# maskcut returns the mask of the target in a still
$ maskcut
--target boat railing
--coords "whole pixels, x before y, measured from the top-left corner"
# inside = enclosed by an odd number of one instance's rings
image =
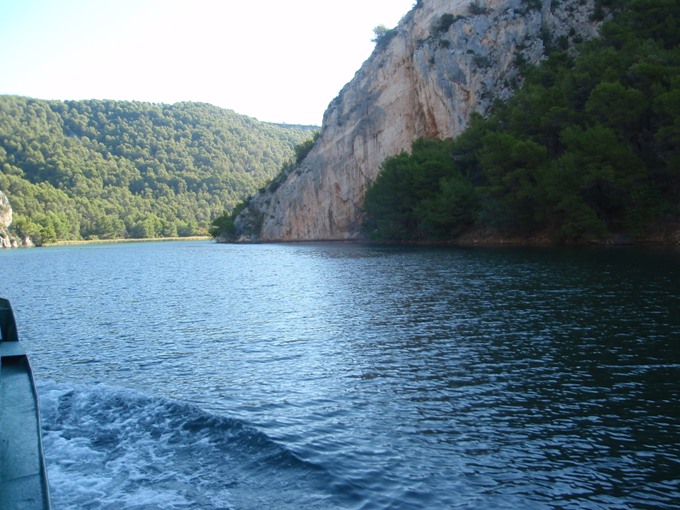
[[[28,358],[18,338],[16,323],[10,301],[0,297],[0,496],[0,509],[51,509],[48,479],[42,443],[42,431],[37,390]]]

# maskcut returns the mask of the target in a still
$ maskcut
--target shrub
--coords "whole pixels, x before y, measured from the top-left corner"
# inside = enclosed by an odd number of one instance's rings
[[[483,15],[488,13],[488,9],[480,4],[478,0],[475,1],[470,3],[468,7],[468,12],[472,15]]]
[[[373,28],[374,33],[374,37],[371,42],[375,42],[377,46],[387,45],[391,39],[395,36],[397,32],[396,29],[388,29],[385,25],[381,24]]]
[[[452,24],[456,21],[456,17],[453,14],[447,13],[442,15],[434,25],[433,30],[434,33],[443,33],[448,31]]]

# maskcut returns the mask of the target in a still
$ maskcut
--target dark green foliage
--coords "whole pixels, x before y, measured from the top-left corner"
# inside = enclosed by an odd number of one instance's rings
[[[377,47],[384,47],[396,36],[397,32],[397,28],[389,29],[384,25],[381,24],[373,28],[374,33],[374,37],[371,42],[375,42]]]
[[[451,26],[456,20],[456,17],[450,13],[446,13],[440,16],[440,17],[434,25],[432,30],[434,34],[447,32]]]
[[[488,8],[481,4],[479,0],[473,0],[468,6],[468,12],[472,15],[484,15],[488,12]]]
[[[417,207],[418,216],[422,230],[430,239],[445,240],[454,238],[462,232],[475,221],[478,208],[478,196],[474,187],[461,174],[454,172],[450,176],[442,178],[439,183],[439,189],[431,197],[423,199]]]
[[[292,171],[299,170],[299,165],[309,153],[320,136],[320,132],[316,131],[311,138],[302,143],[295,146],[294,151],[296,156],[295,161],[286,161],[279,172],[267,185],[259,190],[260,193],[268,192],[273,194],[286,180]],[[230,241],[236,240],[237,234],[237,230],[235,224],[236,217],[247,207],[247,201],[243,201],[236,206],[231,212],[226,211],[220,216],[213,220],[209,232],[212,237]],[[261,217],[256,223],[261,223]],[[254,226],[253,230],[257,230]]]
[[[212,219],[250,194],[274,175],[281,164],[295,156],[294,147],[312,136],[310,128],[267,124],[208,104],[180,103],[174,105],[105,101],[43,101],[11,96],[0,96],[0,189],[8,195],[15,214],[13,229],[18,233],[30,235],[38,244],[63,239],[93,239],[183,236],[205,233]]]
[[[295,146],[295,163],[299,165],[309,153],[314,146],[316,142],[320,136],[320,132],[316,131],[313,136],[302,143]]]
[[[209,230],[210,235],[214,238],[222,238],[228,240],[234,240],[236,236],[237,232],[235,224],[235,219],[241,211],[243,211],[247,206],[247,200],[244,200],[234,207],[234,208],[231,212],[225,211],[223,214],[216,218],[211,222],[211,226]]]
[[[368,216],[363,229],[373,240],[405,241],[447,237],[459,231],[472,220],[470,206],[476,202],[475,192],[454,164],[453,143],[422,139],[414,142],[412,155],[404,153],[386,160],[376,181],[366,193],[364,208]]]
[[[540,10],[542,7],[542,0],[523,0],[523,2],[522,2],[528,10]]]
[[[615,233],[643,238],[650,227],[680,221],[680,6],[677,0],[634,0],[618,6],[616,18],[603,26],[602,38],[581,46],[575,59],[556,51],[539,67],[526,70],[525,85],[508,103],[497,106],[487,120],[474,115],[467,130],[457,140],[416,142],[410,155],[403,153],[385,161],[376,182],[367,190],[365,206],[365,233],[373,239],[400,241],[453,239],[468,228],[493,229],[508,235],[545,235],[558,240],[599,239]]]

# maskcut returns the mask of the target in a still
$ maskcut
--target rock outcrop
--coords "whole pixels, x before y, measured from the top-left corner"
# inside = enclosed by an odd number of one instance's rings
[[[494,101],[507,99],[520,82],[520,63],[536,64],[544,57],[550,45],[568,46],[597,34],[597,25],[592,19],[596,0],[419,0],[414,8],[377,44],[373,54],[329,106],[324,116],[320,137],[305,159],[280,182],[253,198],[235,221],[245,240],[280,241],[303,240],[343,240],[359,238],[365,189],[376,177],[385,158],[409,150],[413,140],[422,137],[444,138],[455,137],[465,129],[473,112],[485,113]]]
[[[8,198],[1,190],[0,193],[0,248],[34,247],[35,246],[31,238],[26,236],[22,239],[17,239],[9,230],[13,220],[13,211]]]
[[[13,212],[7,197],[1,190],[0,192],[0,248],[8,248],[16,246],[16,240],[11,237],[8,230],[9,227],[12,223]]]

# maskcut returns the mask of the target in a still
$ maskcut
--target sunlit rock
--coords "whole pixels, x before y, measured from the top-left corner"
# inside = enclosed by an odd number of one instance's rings
[[[597,25],[592,19],[594,0],[531,1],[521,0],[421,0],[377,46],[372,55],[332,102],[325,113],[320,138],[309,154],[276,190],[258,194],[236,221],[237,228],[250,240],[338,240],[357,238],[360,234],[363,198],[368,185],[374,181],[385,158],[410,149],[412,141],[420,137],[447,138],[456,136],[465,129],[473,112],[486,113],[494,101],[507,99],[520,82],[519,66],[524,63],[535,64],[545,57],[548,46],[568,47],[597,33]]]

